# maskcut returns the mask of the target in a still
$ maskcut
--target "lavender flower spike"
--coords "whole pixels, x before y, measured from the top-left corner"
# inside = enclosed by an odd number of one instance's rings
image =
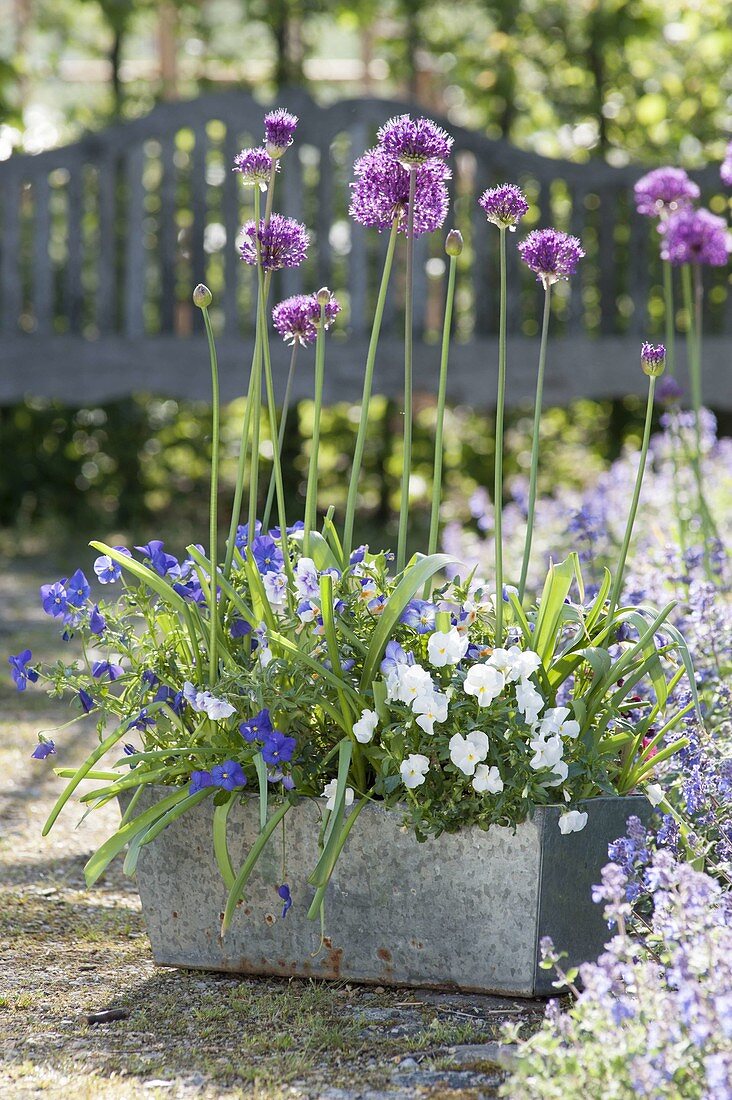
[[[649,172],[636,182],[634,189],[634,196],[638,214],[651,217],[664,217],[692,203],[700,197],[700,191],[698,185],[691,181],[684,170],[676,167],[662,167]]]
[[[277,108],[264,116],[265,140],[266,152],[275,160],[280,159],[293,142],[293,136],[299,120],[284,108]]]
[[[545,289],[561,279],[567,279],[575,273],[579,260],[586,255],[578,238],[552,228],[531,231],[519,244],[518,248],[521,259],[537,276],[537,280],[543,283]]]
[[[356,161],[354,168],[357,179],[351,186],[352,196],[349,212],[354,219],[365,226],[381,230],[388,229],[397,218],[400,232],[406,233],[409,194],[410,172],[402,166],[396,158],[379,146],[368,151]],[[445,181],[450,178],[450,170],[440,161],[432,158],[415,168],[415,183],[413,229],[415,237],[434,231],[443,225],[447,214],[449,198]]]
[[[713,214],[706,208],[693,209],[683,208],[665,220],[661,227],[663,235],[661,247],[661,257],[676,267],[688,263],[715,266],[727,265],[730,248],[729,231],[724,219]]]
[[[297,343],[303,346],[307,346],[315,342],[320,316],[320,306],[315,295],[294,295],[277,304],[272,311],[273,324],[276,330],[289,345]],[[329,328],[340,311],[340,305],[332,294],[325,308],[325,329]]]
[[[279,166],[263,147],[243,149],[235,156],[233,169],[241,174],[242,182],[247,186],[259,186],[262,191],[266,191],[271,177],[272,169],[279,170]]]
[[[403,168],[412,169],[432,159],[445,160],[449,155],[454,140],[446,132],[429,119],[423,118],[412,119],[409,114],[404,114],[391,119],[381,127],[378,133],[378,141],[382,148],[396,158]]]
[[[528,211],[529,206],[523,191],[515,184],[503,184],[502,185],[486,190],[478,200],[480,206],[486,215],[488,221],[500,228],[514,232],[518,223]]]
[[[641,365],[645,374],[651,377],[659,377],[663,372],[665,368],[666,358],[666,349],[664,345],[654,345],[647,342],[643,342],[641,350]]]
[[[273,212],[266,227],[264,221],[260,219],[258,236],[263,270],[270,272],[281,269],[298,267],[306,258],[310,238],[303,225],[294,219]],[[242,260],[252,266],[257,266],[257,235],[254,221],[249,221],[242,227],[242,240],[239,246]]]

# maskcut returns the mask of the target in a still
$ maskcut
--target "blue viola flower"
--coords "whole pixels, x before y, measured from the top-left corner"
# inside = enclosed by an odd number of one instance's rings
[[[283,900],[282,919],[286,917],[287,913],[293,904],[290,890],[287,884],[283,884],[278,889],[278,895]]]
[[[272,736],[274,731],[271,721],[269,709],[264,708],[256,715],[240,724],[239,730],[244,740],[250,743],[256,740],[265,740]]]
[[[263,759],[269,764],[275,764],[286,763],[291,761],[296,745],[296,739],[287,736],[280,731],[274,730],[265,742],[261,751]]]
[[[284,557],[281,549],[269,535],[261,535],[254,538],[250,545],[251,552],[261,576],[271,572],[278,573],[284,568]]]
[[[400,618],[401,622],[415,630],[420,634],[426,634],[434,632],[435,626],[435,608],[433,602],[416,599],[410,601],[406,606]]]
[[[77,569],[74,573],[68,580],[66,584],[67,602],[72,607],[79,608],[83,606],[90,593],[90,585],[85,575],[81,569]]]
[[[124,669],[120,665],[112,663],[108,661],[95,661],[92,665],[92,676],[96,679],[100,679],[106,675],[111,683],[124,675]]]
[[[95,604],[89,616],[89,627],[92,633],[96,635],[101,636],[106,628],[106,619],[99,609],[98,605]]]
[[[163,550],[164,544],[162,540],[150,540],[149,544],[134,547],[150,562],[153,569],[162,577],[168,576],[179,577],[181,567],[176,557]]]
[[[179,582],[173,583],[173,590],[185,599],[200,605],[206,602],[205,595],[197,577],[192,577],[184,583]]]
[[[155,672],[149,669],[147,669],[142,672],[141,677],[142,682],[149,686],[151,689],[156,687],[159,683],[159,679]]]
[[[245,786],[247,782],[246,777],[241,766],[237,761],[229,760],[214,766],[211,770],[211,777],[214,785],[226,790],[231,791]]]
[[[175,691],[167,685],[161,685],[158,689],[152,701],[165,703],[174,713],[179,715],[182,712],[185,700],[183,691]]]
[[[383,675],[386,676],[395,671],[399,665],[410,665],[415,663],[415,659],[412,653],[407,654],[398,642],[392,640],[387,643],[384,656],[380,664],[380,670]]]
[[[32,658],[32,650],[26,649],[17,655],[12,655],[8,657],[8,662],[11,667],[11,674],[18,691],[25,691],[28,682],[35,683],[38,679],[38,674],[36,670],[28,667],[29,663]]]
[[[364,561],[365,554],[368,550],[368,545],[361,545],[352,551],[349,561],[351,565],[358,564]]]
[[[229,629],[230,635],[233,638],[239,638],[244,637],[250,634],[252,629],[250,624],[244,619],[240,617],[236,617],[232,622]]]
[[[31,755],[31,758],[38,760],[45,760],[47,757],[56,753],[56,749],[54,741],[41,739]]]
[[[189,793],[194,794],[203,789],[213,786],[214,782],[212,774],[204,770],[196,770],[192,772],[189,787]]]
[[[241,550],[246,546],[249,541],[249,523],[238,526],[235,538],[235,546]],[[255,520],[254,534],[257,536],[261,533],[262,527],[261,521]]]
[[[94,710],[95,703],[91,695],[83,689],[80,689],[78,693],[79,703],[80,701],[84,713],[88,714],[93,708]]]
[[[68,602],[67,592],[63,581],[59,581],[53,584],[46,584],[41,586],[40,591],[42,605],[44,612],[55,617],[62,616],[67,612]]]
[[[155,718],[149,714],[147,708],[142,708],[137,717],[129,721],[128,729],[137,729],[141,731],[144,731],[155,724]]]
[[[286,527],[286,534],[290,536],[303,531],[304,529],[304,522],[301,520],[297,520],[290,526]],[[270,529],[269,533],[274,539],[279,539],[281,530],[279,526],[276,526]]]

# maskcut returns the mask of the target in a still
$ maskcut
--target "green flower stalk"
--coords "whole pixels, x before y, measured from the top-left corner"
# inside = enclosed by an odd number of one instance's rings
[[[204,285],[200,283],[193,291],[193,302],[202,311],[208,341],[212,388],[212,447],[209,514],[209,549],[211,568],[209,587],[209,608],[210,628],[209,651],[209,683],[212,688],[216,682],[218,667],[217,643],[218,625],[217,575],[218,551],[218,498],[220,419],[220,402],[217,353],[208,308],[212,301],[211,291]]]
[[[499,361],[495,432],[494,505],[495,577],[495,646],[501,646],[503,631],[503,549],[502,538],[504,418],[506,375],[506,320],[507,298],[506,275],[506,228],[502,226],[499,229],[500,252]]]
[[[463,238],[459,231],[453,230],[447,235],[445,250],[449,258],[449,269],[443,325],[440,371],[436,413],[435,446],[431,516],[428,549],[428,555],[436,553],[439,531],[439,517],[442,494],[443,436],[449,351],[455,291],[457,259],[463,248]]]
[[[531,554],[537,490],[539,451],[543,395],[543,388],[547,348],[548,330],[551,311],[551,283],[546,282],[544,292],[544,304],[535,399],[532,439],[530,473],[525,542],[518,592],[520,602],[524,599]]]
[[[670,374],[675,375],[675,319],[673,285],[673,268],[669,260],[662,260],[663,274],[664,308],[665,336],[667,357],[667,366]]]
[[[296,340],[293,344],[283,400],[278,436],[276,445],[279,457],[281,461],[284,439],[288,417],[299,343]],[[275,474],[273,465],[263,517],[263,530],[268,530],[275,491]]]
[[[304,521],[303,554],[308,557],[310,553],[311,532],[316,528],[317,511],[318,465],[319,455],[320,423],[322,412],[322,398],[324,379],[326,310],[331,298],[330,290],[324,287],[317,292],[317,300],[320,310],[316,347],[315,384],[313,417],[314,417],[308,473]]]
[[[649,378],[648,394],[642,443],[637,474],[633,494],[610,597],[607,618],[611,620],[619,603],[625,567],[638,507],[649,447],[654,404],[656,379],[661,376],[665,368],[665,359],[666,351],[663,345],[654,346],[644,342],[641,353],[641,363],[643,371]]]
[[[349,562],[353,539],[353,532],[359,484],[368,425],[370,404],[376,355],[395,250],[398,230],[399,218],[395,217],[391,227],[372,326],[366,362],[359,422],[347,498],[343,537],[344,561]]]
[[[396,565],[397,574],[401,572],[406,564],[409,506],[409,495],[412,460],[413,398],[412,387],[413,335],[413,276],[414,254],[414,204],[416,185],[416,168],[412,167],[409,173],[409,189],[406,240],[405,307],[404,380],[404,414],[402,475]]]

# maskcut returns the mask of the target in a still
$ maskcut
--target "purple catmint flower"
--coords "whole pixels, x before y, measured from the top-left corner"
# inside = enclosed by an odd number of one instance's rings
[[[234,165],[232,170],[240,173],[243,184],[247,186],[259,186],[262,191],[266,191],[273,170],[279,170],[279,165],[263,147],[244,149],[238,153],[234,159]]]
[[[272,158],[276,160],[282,157],[293,141],[294,134],[299,120],[296,116],[290,113],[284,108],[279,107],[266,114],[264,118],[265,141],[266,153]]]
[[[683,169],[668,166],[652,170],[637,181],[634,187],[634,196],[637,210],[639,214],[652,217],[664,217],[692,203],[700,197],[699,186],[691,180]]]
[[[531,231],[519,244],[518,248],[521,259],[537,276],[537,281],[541,282],[545,288],[562,279],[567,279],[574,274],[580,259],[586,255],[578,238],[552,228]]]
[[[253,267],[258,265],[257,248],[257,236],[258,236],[262,267],[269,272],[281,269],[298,267],[306,258],[310,239],[304,225],[294,219],[273,212],[267,225],[260,219],[258,235],[254,221],[247,222],[242,229],[242,240],[239,247],[242,260]]]
[[[309,295],[295,295],[282,301],[275,306],[272,312],[274,327],[287,343],[292,346],[297,343],[306,346],[313,343],[317,336],[321,307],[315,294]],[[335,296],[331,294],[324,311],[324,326],[326,330],[332,325],[341,308]]]
[[[351,185],[352,193],[349,214],[364,226],[381,230],[390,228],[396,218],[400,232],[407,233],[410,180],[410,172],[402,166],[396,158],[379,146],[368,151],[355,162],[354,171],[357,178]],[[432,159],[421,164],[414,171],[414,186],[413,232],[415,237],[439,229],[443,224],[447,214],[449,198],[445,181],[451,177],[449,169],[440,160]]]
[[[18,691],[25,691],[28,682],[35,683],[38,679],[38,672],[28,666],[32,658],[32,650],[26,649],[19,654],[9,656],[8,661],[11,667],[11,674]]]
[[[666,357],[666,349],[663,344],[655,345],[648,342],[643,342],[641,349],[641,365],[644,372],[647,376],[658,377],[663,373],[665,367]]]
[[[522,190],[516,185],[507,183],[486,190],[477,201],[490,222],[500,228],[514,232],[518,223],[528,211],[529,204]]]
[[[656,391],[656,396],[659,402],[663,404],[671,404],[680,400],[684,393],[683,388],[673,376],[669,375],[663,378],[659,384]]]
[[[661,226],[662,232],[661,257],[676,267],[688,263],[715,266],[727,265],[730,248],[728,227],[724,219],[713,214],[706,208],[693,209],[685,207],[667,218]]]
[[[415,168],[434,158],[444,160],[448,157],[453,143],[452,137],[430,119],[424,117],[412,119],[408,113],[390,119],[378,130],[378,141],[385,151],[395,157],[402,166],[408,169]]]

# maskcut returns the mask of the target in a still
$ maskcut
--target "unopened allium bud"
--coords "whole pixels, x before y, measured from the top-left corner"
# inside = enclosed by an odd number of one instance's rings
[[[462,235],[459,230],[453,229],[447,235],[445,243],[445,251],[448,256],[455,257],[459,256],[463,249],[464,244]]]
[[[651,377],[658,377],[663,374],[666,362],[666,349],[664,345],[653,345],[647,342],[644,342],[641,349],[641,365],[645,374]]]
[[[317,301],[320,306],[325,306],[331,301],[331,292],[327,287],[323,287],[317,292],[316,297]]]
[[[195,288],[192,296],[194,305],[201,309],[205,309],[209,307],[212,302],[212,295],[210,290],[203,284],[198,284]]]

